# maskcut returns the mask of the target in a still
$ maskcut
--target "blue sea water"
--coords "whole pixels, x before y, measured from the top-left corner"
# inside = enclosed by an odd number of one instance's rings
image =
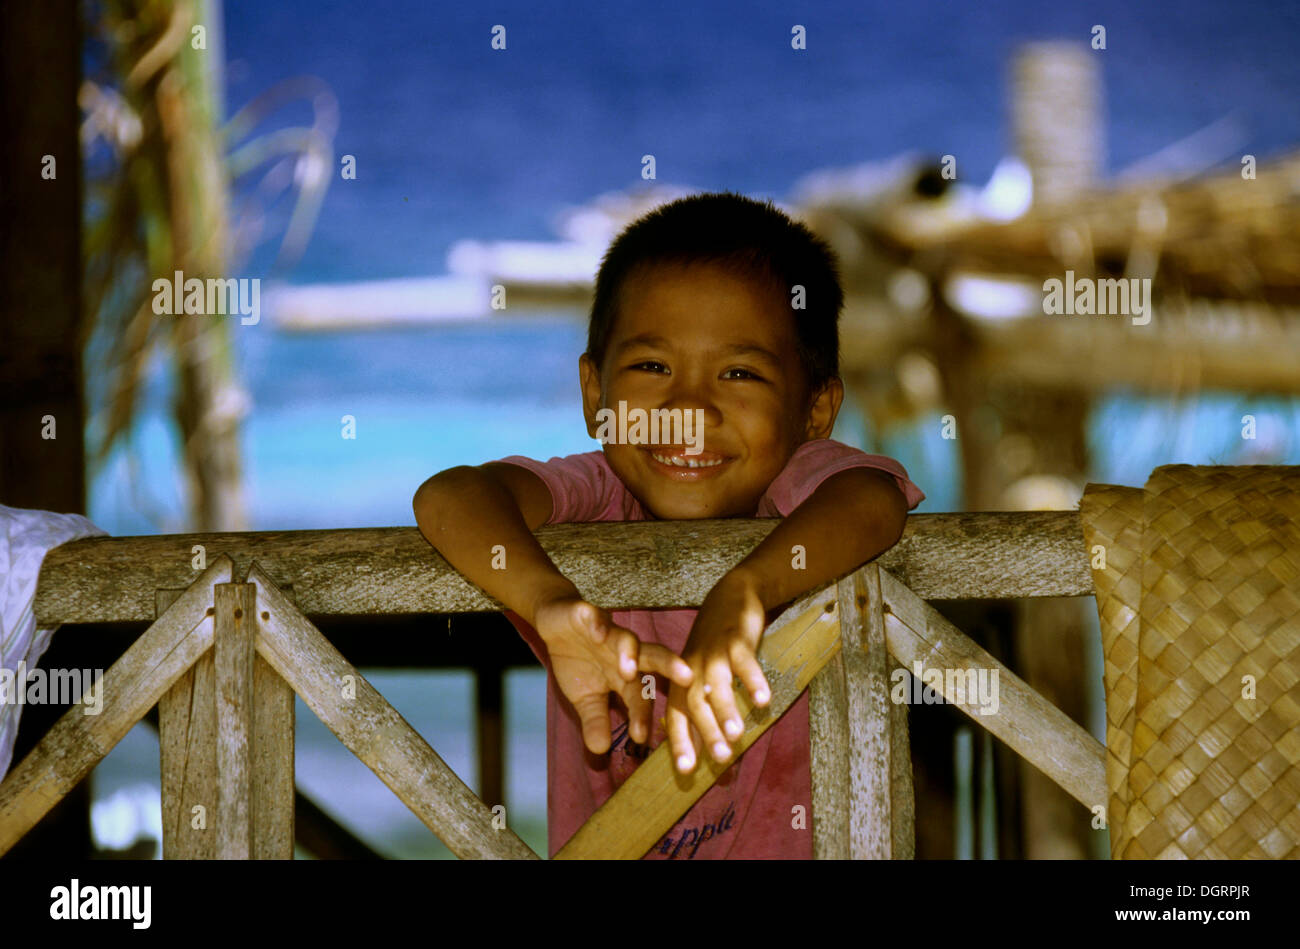
[[[333,153],[356,156],[356,180],[333,176],[305,255],[284,277],[297,284],[443,274],[447,250],[458,238],[551,240],[556,213],[604,191],[637,186],[643,154],[655,154],[660,181],[781,199],[806,172],[917,151],[958,156],[959,177],[982,184],[1007,149],[1007,56],[1023,40],[1071,38],[1085,43],[1098,23],[1108,31],[1102,64],[1107,99],[1107,168],[1115,171],[1229,114],[1247,130],[1239,150],[1268,156],[1300,141],[1300,7],[1293,3],[1050,3],[604,3],[310,3],[229,2],[224,7],[226,102],[230,111],[284,78],[317,75],[337,97],[340,120]],[[411,525],[411,493],[424,478],[440,469],[518,453],[543,458],[594,448],[581,424],[576,371],[585,331],[580,314],[558,314],[420,330],[289,335],[262,324],[233,327],[241,378],[252,399],[243,434],[247,495],[254,529]],[[1210,395],[1160,402],[1117,393],[1100,401],[1090,423],[1093,480],[1140,485],[1155,464],[1173,461],[1300,463],[1300,416],[1294,402]],[[151,372],[145,414],[135,432],[136,468],[119,452],[91,483],[91,518],[114,534],[184,530],[175,435],[166,420],[166,366]],[[300,707],[299,776],[304,788],[394,854],[421,855],[429,834]],[[467,780],[474,774],[466,678],[401,674],[381,686]],[[544,848],[544,757],[539,757],[540,673],[512,678],[512,802],[538,850]],[[878,447],[900,459],[929,495],[922,511],[957,509],[956,448],[934,419],[886,438]],[[157,754],[136,735],[98,771],[102,793],[127,785]],[[864,447],[877,446],[848,406],[834,437]],[[250,253],[244,274],[269,277],[277,244],[268,239]],[[310,121],[310,109],[302,102],[270,117],[262,130]],[[266,210],[267,233],[282,231],[289,209],[283,199]],[[792,52],[789,33],[795,23],[807,28],[808,50]],[[1241,440],[1241,415],[1258,416],[1259,440]],[[490,49],[491,29],[506,26],[507,50]],[[355,440],[339,435],[344,415],[356,418]],[[258,188],[256,177],[239,182],[245,197]]]

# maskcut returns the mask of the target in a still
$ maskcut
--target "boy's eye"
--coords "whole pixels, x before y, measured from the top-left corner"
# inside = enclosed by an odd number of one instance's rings
[[[733,368],[724,373],[724,376],[728,376],[732,373],[739,373],[743,374],[742,378],[746,377],[755,380],[762,381],[762,377],[749,370],[740,368]]]
[[[655,361],[645,361],[634,365],[630,368],[636,369],[640,369],[648,367],[652,367],[652,369],[661,369],[665,368],[662,363]]]

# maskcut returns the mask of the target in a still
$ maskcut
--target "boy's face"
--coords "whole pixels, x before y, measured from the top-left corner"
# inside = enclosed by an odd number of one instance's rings
[[[619,444],[615,425],[604,448],[608,464],[647,511],[658,520],[753,516],[760,498],[803,441],[829,437],[844,393],[839,380],[833,380],[810,402],[807,379],[796,353],[795,313],[772,288],[707,265],[655,265],[632,275],[623,287],[619,312],[601,368],[584,355],[579,362],[588,431],[595,438],[602,422],[596,412],[605,407],[617,416],[620,401],[626,403],[629,432],[638,409],[648,418],[653,410],[678,409],[703,423],[702,437],[692,429],[685,444],[681,428],[662,426],[656,444]],[[663,463],[655,455],[707,465],[693,468]],[[686,452],[691,443],[704,449],[696,455]]]

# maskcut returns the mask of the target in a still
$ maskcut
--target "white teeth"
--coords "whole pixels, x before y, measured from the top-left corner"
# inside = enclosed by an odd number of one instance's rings
[[[653,453],[651,453],[654,458],[661,463],[681,467],[697,468],[706,467],[713,467],[722,464],[725,459],[720,459],[712,461],[703,461],[686,458],[672,458]]]

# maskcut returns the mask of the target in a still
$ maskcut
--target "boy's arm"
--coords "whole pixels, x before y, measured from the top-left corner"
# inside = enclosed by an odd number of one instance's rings
[[[531,532],[550,518],[553,503],[547,486],[532,472],[514,465],[490,463],[481,467],[461,466],[445,470],[425,481],[414,495],[413,508],[419,530],[457,571],[534,626],[536,606],[545,599],[563,596],[579,597],[577,589],[554,565]],[[504,547],[507,569],[493,569],[493,547]]]
[[[827,479],[729,573],[747,575],[766,611],[782,605],[843,575],[893,546],[901,537],[906,521],[907,503],[893,476],[879,469],[859,467],[839,472]],[[795,545],[803,546],[805,554],[803,569],[793,567]]]
[[[552,501],[549,488],[537,475],[517,465],[490,463],[479,468],[464,466],[445,470],[419,486],[412,503],[420,532],[458,572],[531,624],[544,643],[557,684],[579,714],[586,748],[599,755],[610,748],[609,692],[617,692],[628,709],[631,738],[640,744],[648,739],[652,709],[637,678],[637,668],[655,672],[684,687],[692,680],[689,666],[660,644],[641,644],[632,632],[615,626],[610,613],[583,600],[577,588],[554,565],[531,532],[551,517]],[[504,563],[492,552],[499,544],[504,551]]]
[[[701,606],[682,656],[694,671],[694,684],[687,689],[671,688],[665,725],[678,769],[684,773],[694,769],[696,745],[691,736],[692,724],[716,760],[725,762],[731,755],[730,743],[744,732],[732,689],[734,677],[739,676],[758,707],[770,701],[770,688],[755,657],[769,611],[852,570],[895,544],[904,530],[908,503],[892,476],[878,469],[853,467],[830,476],[741,562],[718,581]],[[803,547],[804,557],[796,559],[795,545]]]

